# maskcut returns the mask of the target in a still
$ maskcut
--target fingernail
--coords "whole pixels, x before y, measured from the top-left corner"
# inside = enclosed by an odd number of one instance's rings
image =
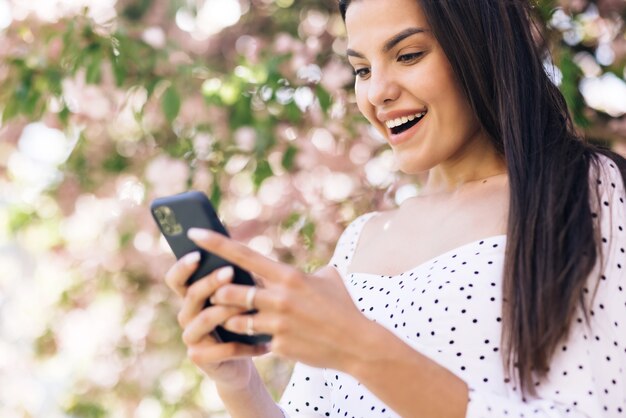
[[[207,239],[210,235],[210,232],[204,229],[196,228],[192,228],[188,230],[187,234],[188,238],[189,238],[195,241],[199,240],[203,240]]]
[[[232,266],[227,266],[225,267],[220,269],[217,274],[217,280],[220,282],[226,282],[230,280],[233,274],[233,270]]]
[[[185,264],[189,266],[193,265],[199,261],[200,259],[200,253],[201,252],[195,251],[185,255],[182,260]]]

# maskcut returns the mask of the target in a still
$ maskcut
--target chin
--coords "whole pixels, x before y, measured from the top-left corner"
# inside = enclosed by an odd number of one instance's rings
[[[434,161],[414,158],[409,158],[412,156],[401,155],[394,151],[395,164],[395,168],[408,175],[413,175],[421,173],[429,170],[435,165],[436,165]]]

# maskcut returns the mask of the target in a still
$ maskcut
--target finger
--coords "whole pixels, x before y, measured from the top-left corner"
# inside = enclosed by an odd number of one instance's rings
[[[248,305],[248,299],[251,286],[247,285],[228,284],[217,289],[211,298],[211,303],[217,305],[237,307],[245,308],[247,310],[251,308]],[[256,290],[253,296],[252,303],[252,308],[259,310],[273,310],[283,312],[287,310],[289,302],[277,288],[272,290],[255,287]]]
[[[206,301],[217,289],[232,280],[234,272],[232,266],[227,266],[216,270],[208,275],[198,280],[188,287],[182,308],[178,315],[178,322],[183,328],[203,309]]]
[[[232,342],[216,344],[208,340],[206,340],[188,347],[187,353],[189,358],[197,365],[201,365],[209,363],[217,363],[227,359],[231,359],[255,356],[263,355],[269,353],[269,345],[265,344],[253,345],[244,344]]]
[[[191,275],[197,268],[198,263],[200,259],[200,254],[198,251],[194,251],[185,255],[172,266],[165,275],[165,281],[168,287],[181,297],[184,297],[187,289],[185,285],[186,282]]]
[[[253,334],[265,334],[274,335],[288,333],[288,325],[287,321],[274,314],[260,312],[255,314],[241,315],[235,315],[226,320],[222,325],[226,330],[240,334],[246,334],[249,330],[249,325],[252,325]]]
[[[283,264],[270,259],[252,250],[248,247],[231,239],[224,235],[209,230],[196,228],[191,228],[188,232],[188,237],[201,247],[227,260],[244,269],[262,276],[267,282],[288,280],[300,274],[297,270]]]
[[[185,328],[182,335],[183,342],[189,346],[200,342],[205,336],[213,331],[218,326],[234,315],[238,315],[246,311],[243,308],[219,306],[216,306],[204,309],[201,313],[194,317]]]

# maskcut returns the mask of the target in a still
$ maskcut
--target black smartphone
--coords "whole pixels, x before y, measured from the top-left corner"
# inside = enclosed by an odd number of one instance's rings
[[[191,228],[200,228],[213,230],[224,235],[229,236],[210,201],[204,193],[196,191],[191,191],[180,194],[156,199],[151,203],[151,212],[159,228],[178,260],[190,252],[198,251],[201,255],[198,268],[190,277],[186,284],[189,285],[216,269],[231,265],[234,271],[233,283],[243,285],[256,285],[255,281],[248,272],[214,254],[210,253],[199,247],[187,237],[187,231]],[[218,325],[214,332],[214,336],[221,342],[229,342],[234,341],[246,344],[262,344],[271,340],[271,336],[262,334],[250,336],[231,332]],[[205,307],[211,306],[208,299],[205,303]],[[257,311],[251,311],[247,313],[254,313]]]

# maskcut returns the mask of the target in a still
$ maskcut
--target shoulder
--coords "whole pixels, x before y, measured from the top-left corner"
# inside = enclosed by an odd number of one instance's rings
[[[626,164],[626,159],[618,162],[602,154],[595,154],[591,161],[589,171],[589,182],[591,194],[591,209],[594,214],[594,218],[599,216],[601,220],[610,220],[616,217],[621,218],[622,222],[626,216],[626,196],[623,172],[620,166]]]
[[[359,216],[349,223],[341,235],[337,243],[337,247],[344,246],[355,246],[358,239],[365,224],[373,217],[380,212],[370,212]]]
[[[352,220],[346,227],[342,233],[339,239],[338,243],[341,243],[347,240],[354,238],[358,238],[365,224],[372,218],[376,216],[380,212],[373,211],[375,212],[369,212],[361,215]]]
[[[618,195],[624,192],[624,182],[622,172],[620,168],[621,165],[626,164],[626,160],[619,162],[617,162],[605,155],[596,153],[591,160],[589,175],[590,184],[599,186],[596,189],[608,195]]]
[[[596,154],[592,161],[589,172],[589,179],[591,199],[591,210],[599,240],[600,257],[596,267],[600,269],[598,276],[614,291],[613,285],[616,280],[621,288],[626,277],[626,189],[622,172],[626,164],[626,160],[615,161],[607,156]]]
[[[339,238],[333,255],[329,263],[331,265],[337,269],[343,276],[355,250],[360,237],[361,232],[365,224],[373,217],[380,212],[370,212],[359,216],[349,223]]]

